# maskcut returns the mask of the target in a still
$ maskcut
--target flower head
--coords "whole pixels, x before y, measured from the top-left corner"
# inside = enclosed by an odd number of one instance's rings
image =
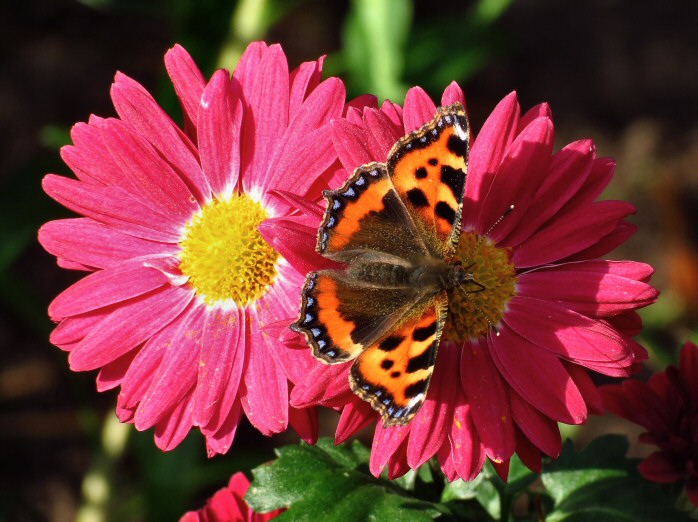
[[[698,346],[691,342],[686,342],[682,348],[678,367],[671,365],[663,372],[655,373],[647,383],[636,380],[628,380],[621,384],[604,386],[600,389],[606,409],[613,413],[647,429],[639,438],[640,442],[657,446],[658,450],[647,457],[637,468],[647,480],[660,483],[684,482],[686,494],[693,505],[698,507]]]
[[[589,414],[602,412],[601,398],[586,369],[613,376],[628,376],[647,353],[631,339],[641,325],[635,310],[656,300],[657,293],[648,283],[653,268],[637,262],[597,260],[627,239],[635,228],[623,219],[635,210],[623,201],[595,201],[614,173],[614,161],[597,157],[591,140],[576,141],[553,154],[553,123],[549,107],[543,103],[522,115],[514,92],[500,102],[475,139],[470,154],[458,256],[484,290],[479,292],[453,292],[426,402],[408,425],[388,428],[376,425],[370,467],[376,475],[386,468],[390,477],[399,476],[436,455],[448,479],[476,477],[488,456],[504,477],[514,451],[532,468],[540,469],[541,453],[557,457],[562,447],[557,423],[582,424]],[[381,108],[349,109],[345,118],[333,122],[333,140],[345,172],[333,181],[340,185],[357,166],[374,161],[384,162],[395,141],[433,118],[437,107],[422,89],[409,90],[403,108],[387,101]],[[377,419],[374,410],[350,391],[347,377],[351,363],[329,366],[313,362],[310,370],[296,377],[291,404],[297,407],[319,404],[342,410],[335,440],[342,441]],[[461,89],[454,82],[444,93],[440,104],[465,103]],[[314,247],[314,234],[307,230],[306,251]],[[289,335],[287,342],[300,348],[305,342]],[[307,255],[299,270],[315,269]]]
[[[255,513],[245,502],[244,497],[250,486],[250,482],[241,471],[232,476],[227,487],[219,490],[211,497],[203,508],[197,511],[188,512],[180,518],[180,522],[265,522],[278,516],[283,510],[277,510],[263,514]]]
[[[185,124],[181,129],[137,82],[118,72],[111,91],[118,118],[93,118],[72,128],[73,145],[62,148],[62,156],[78,179],[47,175],[43,187],[53,199],[85,217],[53,221],[40,228],[39,239],[62,267],[90,272],[50,303],[49,314],[58,324],[50,340],[69,353],[70,367],[76,371],[100,369],[96,384],[101,391],[121,386],[116,410],[119,418],[141,430],[155,427],[155,441],[163,450],[175,447],[194,425],[205,435],[209,454],[227,452],[243,413],[264,435],[284,431],[289,423],[308,441],[316,438],[316,419],[312,410],[289,408],[285,353],[275,347],[281,343],[264,332],[265,326],[292,315],[303,276],[263,239],[258,227],[265,219],[286,216],[292,210],[289,204],[272,196],[276,189],[292,186],[298,195],[313,193],[313,185],[333,175],[335,159],[329,122],[344,111],[344,86],[336,77],[321,82],[322,60],[305,63],[290,73],[281,47],[257,42],[249,46],[233,74],[219,69],[207,83],[187,52],[177,45],[166,54],[165,62],[183,110]]]

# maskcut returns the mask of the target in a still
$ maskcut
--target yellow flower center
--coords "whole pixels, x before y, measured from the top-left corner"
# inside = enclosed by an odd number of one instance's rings
[[[449,316],[443,333],[444,339],[463,342],[486,334],[490,327],[497,325],[504,315],[508,302],[516,294],[516,274],[515,267],[511,260],[511,248],[499,248],[488,238],[482,238],[474,232],[462,232],[456,255],[465,266],[469,266],[475,280],[481,287],[475,284],[467,284],[453,291],[449,303]]]
[[[268,216],[263,206],[244,194],[234,194],[230,199],[222,201],[212,200],[188,222],[180,246],[180,269],[189,279],[189,283],[208,305],[224,304],[232,300],[237,306],[245,306],[263,297],[277,276],[276,264],[280,256],[263,238],[257,228]]]

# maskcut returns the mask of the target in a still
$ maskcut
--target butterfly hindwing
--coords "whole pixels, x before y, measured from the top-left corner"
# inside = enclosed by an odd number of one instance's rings
[[[318,234],[317,251],[328,258],[340,261],[347,261],[365,252],[383,252],[402,259],[410,259],[427,254],[427,249],[410,218],[403,203],[394,189],[384,164],[378,163],[371,163],[356,169],[354,173],[342,187],[337,190],[324,192],[328,206]]]
[[[394,188],[404,203],[423,240],[433,255],[445,258],[452,256],[460,236],[460,227],[469,149],[469,124],[465,110],[460,103],[445,107],[440,107],[434,120],[399,140],[388,155],[387,166]]]
[[[313,355],[324,362],[333,364],[353,359],[395,325],[400,319],[408,314],[409,310],[420,298],[420,294],[412,288],[386,288],[354,279],[345,272],[333,270],[308,273],[302,293],[300,318],[290,326],[295,331],[303,333],[313,350]]]
[[[395,328],[389,331],[376,342],[364,350],[354,363],[350,373],[350,382],[352,390],[363,399],[367,401],[381,414],[385,426],[406,424],[415,415],[425,400],[435,361],[441,335],[447,315],[448,295],[443,290],[422,307],[419,314],[412,313]]]

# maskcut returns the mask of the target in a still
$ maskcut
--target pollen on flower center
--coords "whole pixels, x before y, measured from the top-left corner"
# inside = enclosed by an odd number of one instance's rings
[[[180,243],[180,268],[183,274],[189,277],[189,283],[208,305],[222,304],[231,299],[239,306],[245,306],[262,297],[273,283],[277,274],[276,264],[280,255],[263,238],[257,228],[268,216],[263,206],[244,194],[235,194],[230,199],[222,201],[213,200],[190,220]]]
[[[469,266],[475,280],[480,286],[468,284],[454,290],[451,295],[449,303],[449,315],[443,334],[445,339],[456,341],[465,341],[486,334],[490,327],[497,324],[504,315],[507,303],[516,293],[516,274],[515,267],[511,260],[511,249],[498,247],[488,238],[483,239],[474,232],[462,232],[456,255],[465,266]]]

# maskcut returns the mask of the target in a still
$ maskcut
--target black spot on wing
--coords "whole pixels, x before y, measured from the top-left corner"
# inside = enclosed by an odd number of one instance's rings
[[[408,199],[414,207],[424,207],[429,205],[428,200],[425,194],[421,189],[417,188],[413,188],[408,191],[407,194]]]
[[[435,343],[431,343],[433,344],[428,348],[421,354],[417,356],[411,358],[408,363],[406,371],[409,373],[413,373],[420,370],[426,370],[430,368],[434,365]]]
[[[438,164],[439,163],[437,158],[433,157],[428,160],[428,164],[432,166],[437,166]]]
[[[465,157],[467,150],[467,142],[461,139],[457,135],[453,134],[448,139],[447,146],[450,152],[460,157]]]
[[[435,207],[435,215],[445,220],[452,225],[455,221],[456,215],[456,211],[445,202],[439,201]]]
[[[393,371],[395,372],[391,372],[390,376],[392,377],[390,378],[397,378],[401,376],[401,372],[397,371]]]
[[[378,347],[383,351],[388,352],[393,350],[399,346],[403,342],[405,338],[401,336],[389,336],[380,343]]]
[[[420,167],[415,170],[415,177],[418,179],[423,179],[427,177],[428,173],[425,167]]]
[[[437,325],[436,320],[427,326],[419,328],[415,328],[412,335],[413,340],[420,342],[424,341],[436,334],[437,329]]]
[[[422,379],[408,386],[405,390],[405,394],[406,398],[410,399],[415,397],[421,394],[425,393],[428,385],[428,379]]]
[[[456,199],[456,200],[460,200],[463,195],[463,193],[465,182],[465,175],[463,170],[454,168],[449,165],[443,165],[441,168],[441,182],[448,186]]]
[[[386,370],[390,370],[393,366],[394,365],[394,361],[386,358],[387,359],[383,359],[381,363],[381,367]]]

